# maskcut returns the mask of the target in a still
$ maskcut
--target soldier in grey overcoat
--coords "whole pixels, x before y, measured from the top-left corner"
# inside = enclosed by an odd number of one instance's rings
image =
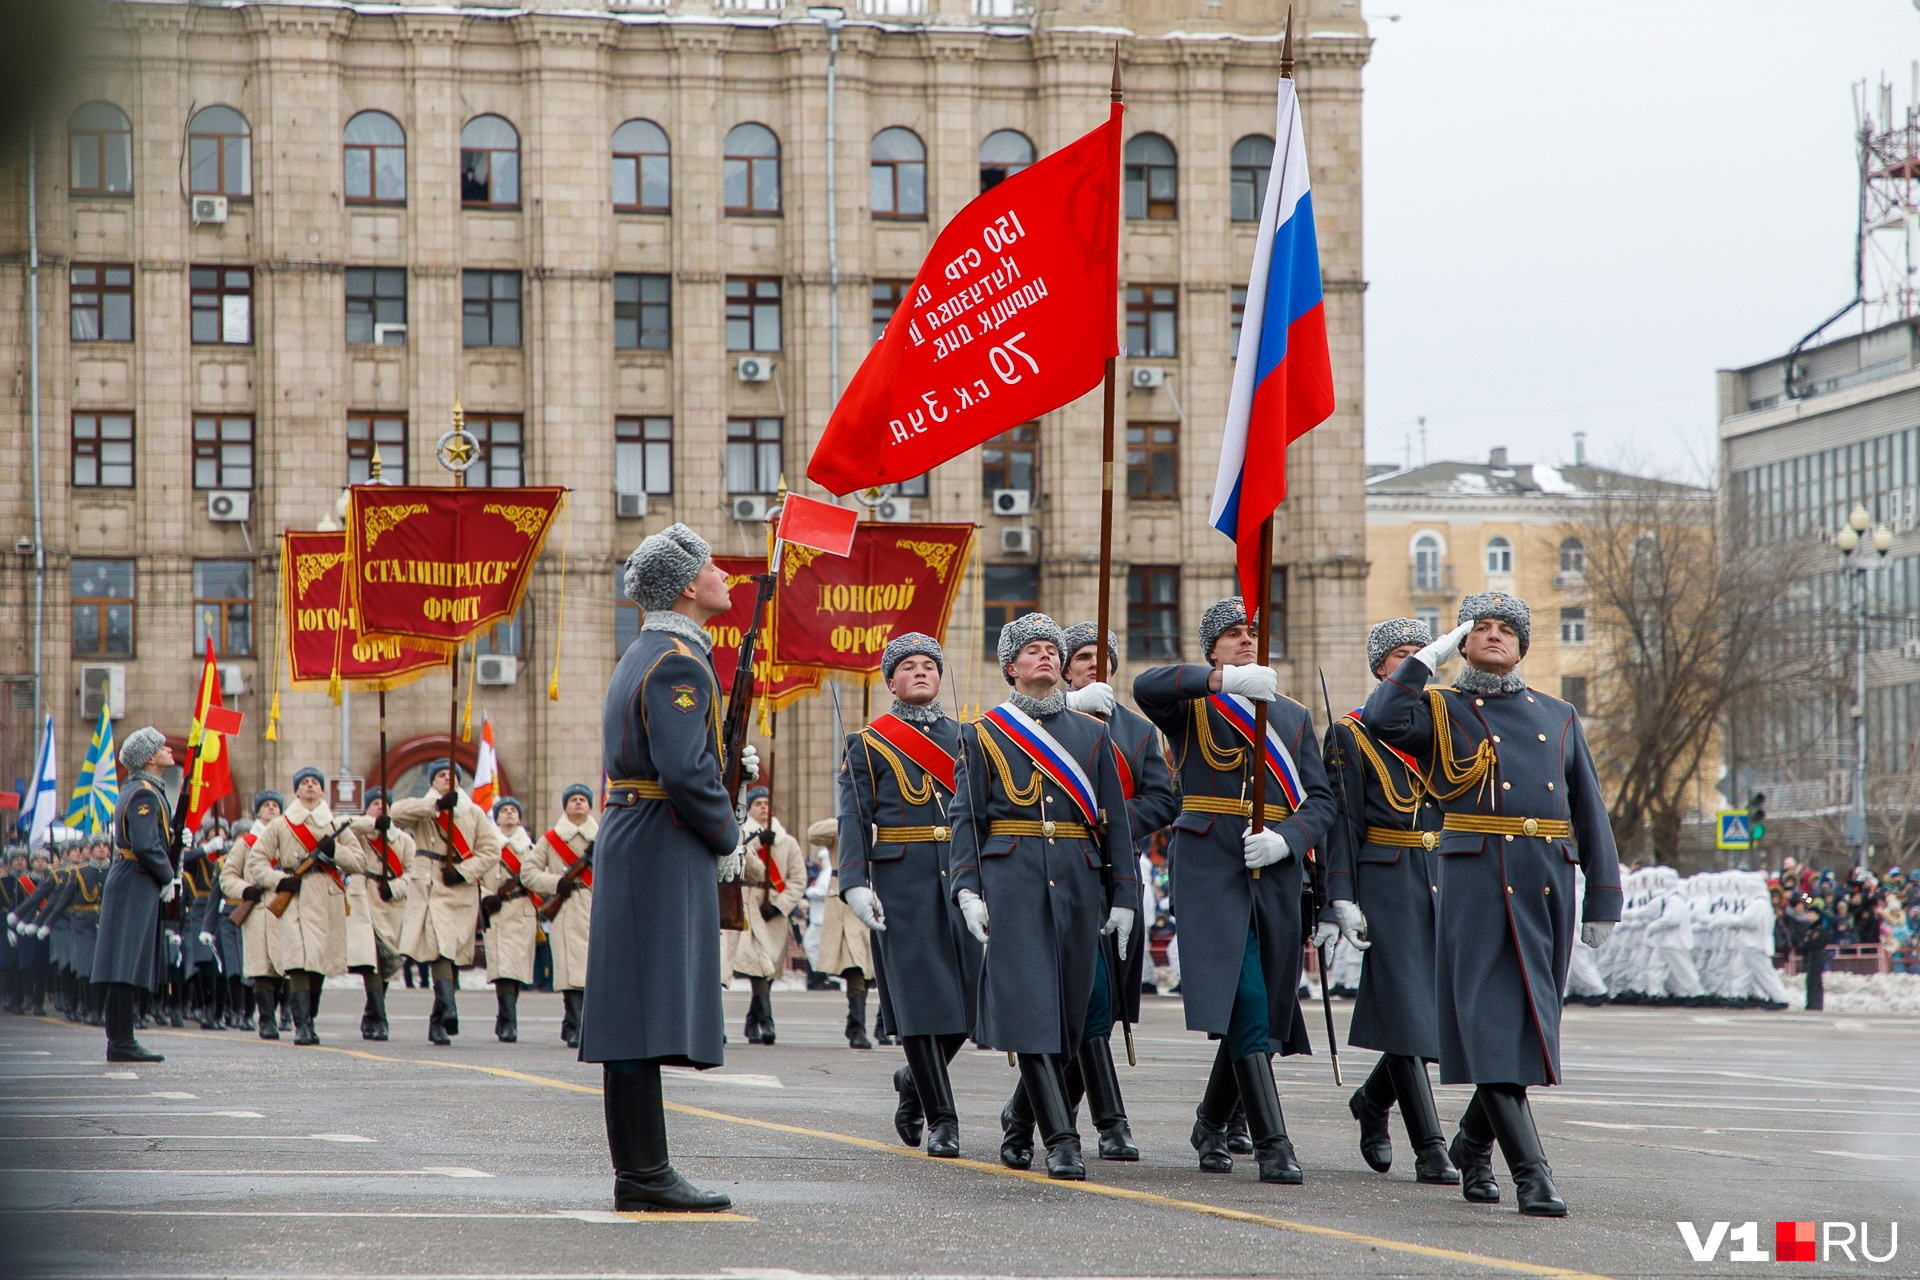
[[[1104,935],[1114,933],[1123,958],[1135,926],[1137,893],[1127,808],[1108,727],[1090,715],[1069,711],[1061,684],[1063,633],[1049,617],[1035,613],[1008,622],[1000,633],[997,656],[1011,691],[1008,700],[962,730],[958,786],[953,805],[952,894],[974,936],[987,944],[991,910],[999,942],[988,946],[983,968],[976,1037],[984,1046],[1016,1053],[1023,1089],[1046,1144],[1048,1177],[1082,1181],[1086,1170],[1066,1093],[1065,1068],[1082,1047],[1090,1005],[1112,1000],[1100,956]]]
[[[1462,599],[1456,629],[1406,660],[1372,692],[1362,716],[1381,741],[1430,761],[1430,784],[1445,812],[1439,853],[1436,972],[1441,1082],[1478,1085],[1450,1150],[1470,1202],[1498,1201],[1490,1154],[1496,1138],[1507,1158],[1523,1215],[1565,1216],[1527,1104],[1526,1087],[1559,1083],[1560,1005],[1576,932],[1597,949],[1620,917],[1622,900],[1616,850],[1605,805],[1579,717],[1569,704],[1529,687],[1516,669],[1530,642],[1530,612],[1524,602],[1507,593],[1483,592]],[[1436,669],[1458,652],[1466,665],[1449,689],[1427,688]],[[1576,922],[1575,866],[1586,874],[1584,909]]]
[[[1278,694],[1277,673],[1255,663],[1256,638],[1242,599],[1230,596],[1206,608],[1198,634],[1205,663],[1154,667],[1137,676],[1133,695],[1142,712],[1171,740],[1182,799],[1168,852],[1173,910],[1179,922],[1182,984],[1188,1028],[1221,1040],[1190,1138],[1204,1171],[1231,1171],[1227,1127],[1237,1098],[1244,1106],[1262,1182],[1297,1184],[1303,1180],[1277,1094],[1269,1055],[1312,1052],[1297,997],[1302,945],[1303,859],[1322,846],[1336,810],[1307,708]],[[1251,787],[1255,755],[1250,737],[1255,702],[1268,704],[1269,735],[1285,752],[1269,754],[1264,829],[1251,831]]]
[[[164,1057],[146,1049],[134,1039],[134,989],[157,990],[166,977],[167,964],[160,926],[160,907],[178,892],[170,851],[170,815],[158,772],[175,762],[161,731],[146,725],[127,736],[118,758],[130,775],[123,785],[113,821],[118,853],[109,871],[102,897],[100,929],[93,961],[93,980],[107,984],[106,1012],[107,1062],[158,1062]]]
[[[721,1210],[731,1205],[727,1196],[693,1188],[669,1164],[660,1071],[663,1064],[710,1068],[724,1061],[716,880],[738,876],[743,859],[734,803],[722,787],[721,696],[704,624],[732,607],[726,575],[712,561],[708,543],[682,523],[646,538],[625,563],[624,592],[645,611],[642,628],[613,673],[603,711],[603,763],[609,783],[595,848],[595,873],[579,1060],[604,1064],[605,1119],[615,1175],[615,1209]],[[757,762],[745,759],[742,776],[757,775]]]
[[[1438,909],[1437,856],[1442,810],[1425,787],[1426,764],[1378,740],[1357,709],[1328,728],[1323,757],[1341,808],[1328,840],[1328,908],[1313,938],[1317,950],[1344,934],[1364,957],[1348,1042],[1381,1054],[1366,1082],[1350,1097],[1349,1108],[1360,1124],[1360,1151],[1371,1169],[1390,1170],[1393,1150],[1387,1120],[1397,1099],[1415,1153],[1418,1182],[1456,1186],[1460,1176],[1448,1156],[1424,1064],[1440,1057],[1434,982],[1434,924]],[[1380,680],[1433,638],[1419,619],[1397,618],[1373,626],[1367,636],[1368,669]]]
[[[875,952],[883,1023],[900,1035],[908,1064],[894,1072],[896,1132],[908,1146],[918,1146],[927,1124],[927,1154],[943,1158],[958,1156],[958,1119],[947,1067],[974,1029],[983,952],[948,891],[947,857],[953,836],[952,803],[961,728],[938,702],[945,657],[935,638],[915,631],[892,638],[882,653],[882,674],[895,701],[875,723],[846,737],[839,779],[838,869],[841,899],[870,932]],[[895,742],[906,741],[925,763],[918,762]]]

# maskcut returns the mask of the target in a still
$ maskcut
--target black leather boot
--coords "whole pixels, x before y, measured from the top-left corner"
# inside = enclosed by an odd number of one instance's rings
[[[517,1043],[517,1003],[520,987],[516,980],[500,979],[495,982],[497,1011],[495,1029],[496,1038],[502,1043]]]
[[[243,978],[231,978],[229,1006],[235,1017],[234,1028],[242,1030],[256,1030],[255,1007],[258,1003],[255,992],[249,987]]]
[[[1108,1037],[1093,1037],[1083,1042],[1077,1055],[1090,1117],[1099,1134],[1098,1154],[1100,1159],[1115,1161],[1139,1161],[1140,1154],[1131,1134]]]
[[[428,1023],[428,1040],[430,1044],[438,1046],[450,1045],[451,1041],[444,1026],[446,1013],[441,985],[437,980],[430,984],[433,990],[433,1000]]]
[[[1024,1084],[1017,1083],[1009,1100],[1003,1107],[1000,1117],[1003,1133],[1000,1155],[1002,1164],[1012,1169],[1025,1170],[1031,1167],[1035,1144],[1035,1122],[1032,1108],[1028,1101]]]
[[[856,971],[848,977],[848,1011],[845,1032],[849,1047],[856,1050],[872,1050],[873,1044],[867,1033],[866,1024],[867,988],[863,974]]]
[[[1228,1054],[1226,1042],[1221,1040],[1202,1099],[1196,1108],[1196,1119],[1189,1141],[1199,1155],[1199,1169],[1210,1172],[1232,1172],[1233,1162],[1228,1146],[1227,1125],[1238,1103],[1238,1089]]]
[[[1425,1065],[1420,1059],[1408,1056],[1395,1056],[1389,1060],[1389,1072],[1410,1141],[1415,1151],[1417,1181],[1431,1185],[1458,1185],[1461,1175],[1449,1157],[1437,1114]]]
[[[894,1126],[902,1142],[909,1147],[919,1147],[922,1138],[924,1113],[910,1066],[903,1065],[895,1070],[893,1081],[897,1096]]]
[[[363,1018],[362,1037],[369,1041],[383,1042],[389,1039],[390,1030],[386,1008],[386,982],[376,975],[366,979],[366,1009]]]
[[[1376,1172],[1386,1173],[1391,1168],[1393,1152],[1388,1122],[1394,1095],[1389,1066],[1392,1055],[1382,1055],[1365,1082],[1349,1099],[1349,1111],[1360,1124],[1360,1151],[1367,1165]]]
[[[1513,1176],[1519,1212],[1525,1216],[1566,1217],[1567,1206],[1552,1182],[1552,1171],[1545,1159],[1523,1085],[1482,1085],[1479,1091],[1483,1098],[1483,1106]]]
[[[1022,1085],[1047,1149],[1047,1173],[1051,1180],[1085,1180],[1085,1170],[1078,1133],[1074,1130],[1065,1095],[1062,1059],[1053,1055],[1020,1054],[1017,1058]]]
[[[312,998],[312,989],[304,985],[296,985],[291,990],[289,1002],[292,1008],[296,1045],[317,1045],[319,1041],[313,1025]]]
[[[164,1061],[163,1055],[149,1051],[135,1039],[133,1025],[134,988],[129,984],[115,983],[109,985],[106,1009],[107,1061],[111,1063],[130,1062],[154,1063]]]
[[[280,1038],[276,1016],[276,1009],[278,998],[277,984],[268,979],[255,987],[256,1002],[258,1009],[258,1032],[260,1039],[275,1040]]]
[[[903,1044],[913,1082],[926,1122],[926,1154],[938,1158],[953,1158],[958,1156],[958,1119],[950,1082],[939,1044],[932,1035],[904,1037]]]
[[[770,993],[771,979],[756,977],[751,979],[752,993],[748,1017],[757,1027],[757,1041],[754,1037],[754,1032],[749,1032],[749,1042],[770,1046],[775,1043],[775,1030]]]
[[[1243,1056],[1233,1063],[1234,1076],[1242,1099],[1259,1169],[1259,1180],[1264,1183],[1299,1185],[1303,1182],[1303,1174],[1286,1131],[1269,1056],[1263,1052]]]
[[[661,1210],[680,1212],[713,1212],[731,1208],[731,1200],[726,1194],[701,1191],[682,1178],[669,1164],[659,1062],[647,1059],[630,1071],[603,1070],[604,1110],[609,1149],[616,1173],[613,1205],[618,1212]]]
[[[1474,1203],[1499,1203],[1500,1194],[1491,1163],[1494,1134],[1483,1106],[1484,1088],[1477,1090],[1460,1120],[1458,1129],[1448,1151],[1450,1159],[1459,1171],[1463,1198]]]
[[[457,977],[455,978],[435,978],[433,984],[436,1000],[441,1009],[441,1027],[445,1035],[449,1037],[459,1035],[459,1028],[457,1002]]]
[[[1234,1154],[1244,1155],[1253,1153],[1254,1147],[1250,1136],[1243,1103],[1236,1098],[1226,1127],[1227,1150]]]
[[[580,1019],[583,1002],[583,991],[579,989],[565,989],[561,992],[563,1000],[563,1016],[561,1028],[561,1036],[563,1043],[568,1047],[578,1048],[580,1040]]]
[[[277,984],[276,991],[278,998],[278,1012],[277,1027],[280,1032],[292,1031],[290,989],[286,979],[282,978]]]
[[[220,1029],[220,1021],[216,1011],[215,980],[206,974],[197,974],[193,984],[197,992],[196,1005],[196,1019],[201,1029],[206,1030]]]
[[[89,982],[87,1026],[104,1027],[105,1023],[104,1012],[107,993],[107,983]]]

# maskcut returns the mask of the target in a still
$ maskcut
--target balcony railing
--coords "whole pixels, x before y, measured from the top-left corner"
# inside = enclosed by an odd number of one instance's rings
[[[1409,591],[1416,597],[1451,597],[1457,594],[1454,584],[1454,564],[1448,563],[1436,567],[1424,569],[1418,565],[1409,567]]]

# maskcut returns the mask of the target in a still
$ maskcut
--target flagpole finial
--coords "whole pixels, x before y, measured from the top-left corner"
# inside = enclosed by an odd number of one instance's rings
[[[1121,68],[1121,46],[1117,41],[1114,48],[1110,97],[1111,103],[1123,103],[1123,90]]]
[[[1293,7],[1289,5],[1287,13],[1281,60],[1281,74],[1283,78],[1293,79],[1295,65],[1293,39]]]

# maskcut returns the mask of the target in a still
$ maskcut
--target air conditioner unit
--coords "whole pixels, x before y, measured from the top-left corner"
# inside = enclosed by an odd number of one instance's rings
[[[906,522],[911,520],[913,504],[910,498],[891,496],[881,501],[874,509],[876,520],[890,522]]]
[[[1908,659],[1920,660],[1920,638],[1905,640],[1902,644],[1902,656]]]
[[[741,357],[737,363],[737,376],[740,381],[756,383],[770,381],[773,371],[773,363],[770,358],[758,356]]]
[[[247,491],[215,491],[208,494],[207,513],[209,520],[216,522],[244,522],[250,518],[251,493]]]
[[[765,522],[768,512],[769,500],[766,496],[750,495],[740,495],[730,499],[731,516],[735,521],[744,523]]]
[[[1036,542],[1034,530],[1028,527],[1000,529],[1000,550],[1003,555],[1030,556],[1034,554]]]
[[[1167,372],[1163,367],[1142,366],[1131,369],[1131,386],[1136,389],[1150,390],[1160,388],[1166,382]]]
[[[1026,489],[995,489],[991,495],[991,503],[993,514],[1001,516],[1024,516],[1030,513],[1032,502],[1032,492]]]
[[[505,686],[514,684],[518,677],[519,661],[516,657],[505,655],[482,655],[477,660],[475,668],[475,680],[482,686]]]
[[[223,698],[241,696],[248,692],[245,671],[239,663],[218,664],[220,687]]]
[[[111,719],[124,719],[126,668],[124,664],[83,665],[80,669],[81,716],[83,721],[97,721],[104,704]]]
[[[648,496],[644,493],[623,493],[616,493],[616,518],[634,519],[646,517],[649,511]]]
[[[391,345],[406,346],[407,327],[405,323],[386,322],[373,325],[374,344],[379,345]]]
[[[195,225],[210,224],[225,224],[228,219],[228,200],[226,196],[200,195],[191,198],[191,220]]]

